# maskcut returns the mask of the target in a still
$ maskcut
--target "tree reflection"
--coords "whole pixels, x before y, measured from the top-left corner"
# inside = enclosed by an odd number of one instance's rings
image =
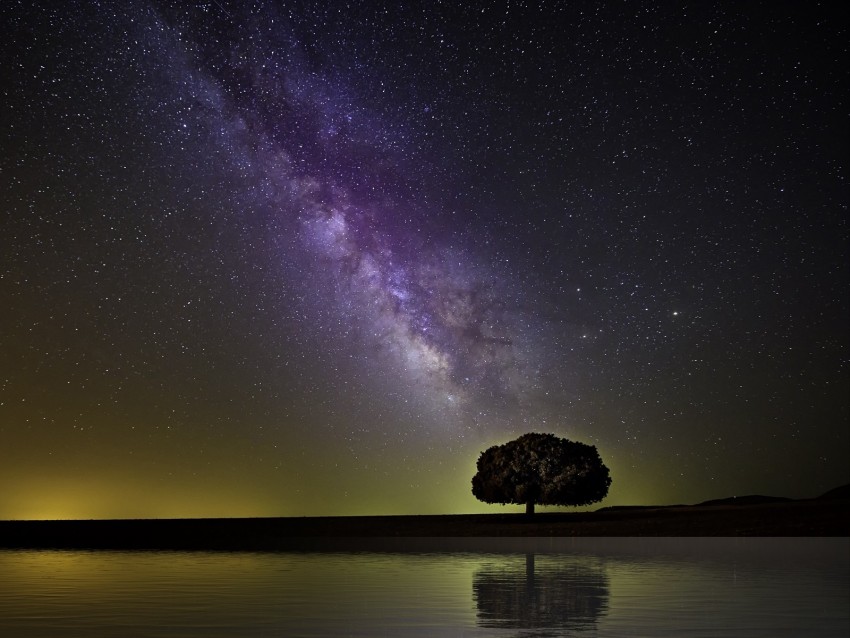
[[[481,627],[525,629],[577,629],[593,627],[607,608],[609,595],[609,583],[602,564],[597,558],[582,556],[545,556],[536,561],[534,554],[526,554],[525,564],[513,558],[505,558],[503,562],[490,564],[478,570],[473,576],[473,597],[476,603],[478,622]]]

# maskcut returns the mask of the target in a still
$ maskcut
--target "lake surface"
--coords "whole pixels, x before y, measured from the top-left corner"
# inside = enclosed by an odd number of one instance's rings
[[[282,553],[118,552],[0,550],[0,635],[13,637],[61,637],[312,636],[529,636],[766,636],[850,636],[850,538],[575,539],[399,539],[370,542],[369,547]]]

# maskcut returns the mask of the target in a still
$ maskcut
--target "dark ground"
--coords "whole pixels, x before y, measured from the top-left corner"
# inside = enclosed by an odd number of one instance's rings
[[[530,517],[519,514],[227,519],[172,519],[61,521],[0,521],[0,547],[11,548],[232,550],[264,551],[323,548],[339,545],[342,539],[485,537],[606,537],[763,536],[850,536],[850,501],[846,498],[793,500],[747,497],[740,502],[731,499],[690,506],[604,508],[593,512],[540,513]]]

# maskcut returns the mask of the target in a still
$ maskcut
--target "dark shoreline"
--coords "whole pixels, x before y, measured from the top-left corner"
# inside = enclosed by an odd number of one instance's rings
[[[850,536],[850,499],[826,500],[808,500],[746,504],[608,508],[591,512],[540,513],[530,518],[522,514],[503,514],[220,519],[71,520],[65,521],[0,521],[0,548],[52,548],[61,549],[275,551],[342,547],[348,539],[519,537],[557,538],[580,537],[645,537]]]

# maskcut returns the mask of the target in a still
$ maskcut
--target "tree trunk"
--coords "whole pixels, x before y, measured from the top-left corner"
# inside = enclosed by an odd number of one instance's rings
[[[534,501],[530,501],[526,503],[526,515],[530,516],[534,514],[534,508],[535,504]]]

